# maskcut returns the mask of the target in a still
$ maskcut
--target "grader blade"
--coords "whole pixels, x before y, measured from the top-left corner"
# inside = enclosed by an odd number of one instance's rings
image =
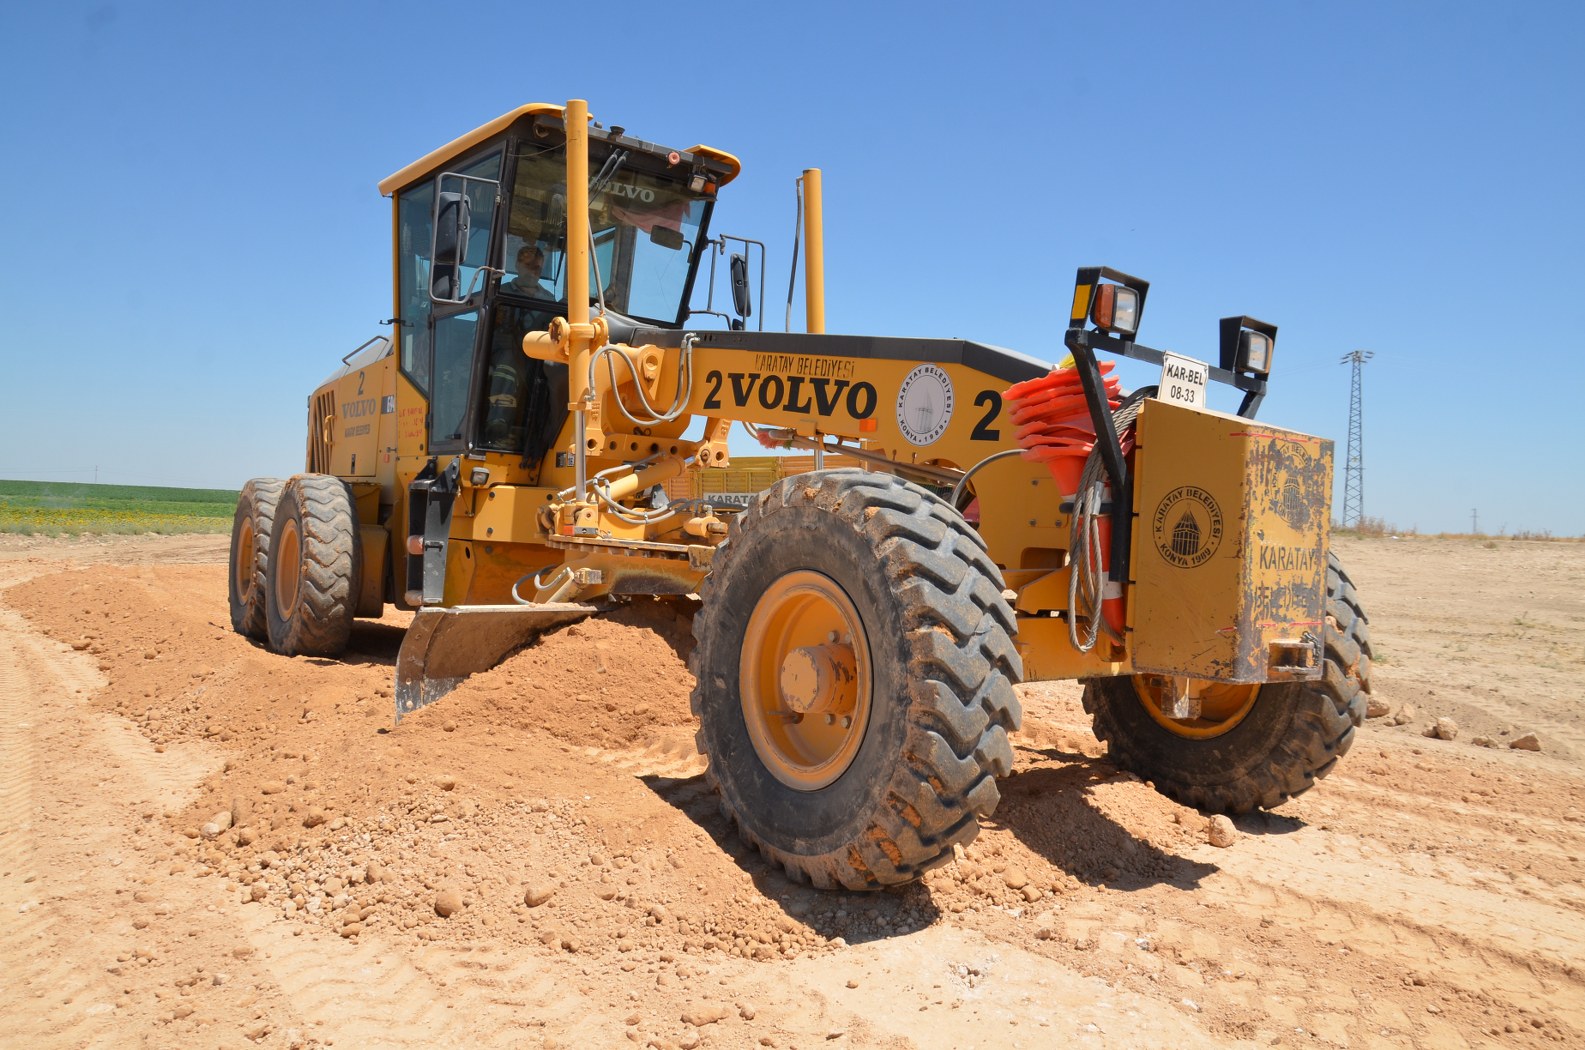
[[[492,668],[511,652],[535,640],[543,633],[602,611],[605,606],[573,603],[419,609],[410,625],[398,654],[395,695],[395,716],[398,724],[403,716],[446,695],[470,674]]]

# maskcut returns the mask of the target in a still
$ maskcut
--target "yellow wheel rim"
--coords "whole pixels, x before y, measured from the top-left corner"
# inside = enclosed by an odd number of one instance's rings
[[[236,557],[233,572],[234,591],[238,598],[246,601],[253,584],[255,553],[255,535],[251,520],[244,520],[238,540]]]
[[[1151,718],[1174,735],[1190,739],[1209,739],[1228,732],[1240,723],[1253,707],[1262,687],[1258,684],[1231,684],[1194,680],[1175,679],[1171,676],[1142,674],[1132,678],[1136,694]],[[1191,683],[1199,689],[1200,714],[1197,718],[1182,720],[1168,716],[1177,690],[1185,683]]]
[[[282,619],[288,619],[294,611],[298,600],[301,547],[301,539],[297,522],[289,519],[277,523],[281,533],[277,555],[269,567],[270,573],[274,579],[276,606]]]
[[[797,790],[814,791],[834,783],[849,768],[862,743],[872,709],[871,666],[867,636],[857,610],[843,589],[826,575],[801,569],[778,578],[763,594],[750,614],[740,654],[739,691],[745,723],[752,743],[764,766],[782,783]]]

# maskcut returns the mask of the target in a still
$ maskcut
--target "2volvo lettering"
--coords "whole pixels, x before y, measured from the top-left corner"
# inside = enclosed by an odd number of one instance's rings
[[[736,408],[745,408],[753,404],[766,410],[777,410],[828,417],[834,415],[839,406],[853,419],[866,419],[873,415],[878,403],[876,388],[867,381],[852,384],[849,380],[820,377],[765,375],[759,372],[733,373],[711,370],[705,375],[708,391],[702,407],[709,411],[723,408],[722,395],[727,394]]]

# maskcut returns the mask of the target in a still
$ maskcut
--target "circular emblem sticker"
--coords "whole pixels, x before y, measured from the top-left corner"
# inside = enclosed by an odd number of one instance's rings
[[[952,415],[954,404],[952,380],[942,368],[929,364],[921,364],[910,371],[901,384],[897,401],[896,414],[899,427],[904,437],[914,445],[927,445],[939,439],[945,431]]]
[[[1274,437],[1268,448],[1256,454],[1256,464],[1264,469],[1263,481],[1268,492],[1267,507],[1295,530],[1305,530],[1314,527],[1326,499],[1314,496],[1314,490],[1325,482],[1313,455],[1303,444]]]
[[[1168,563],[1181,568],[1196,568],[1214,555],[1219,546],[1223,533],[1223,520],[1221,512],[1213,497],[1203,489],[1192,486],[1182,486],[1171,491],[1159,503],[1152,520],[1152,533],[1157,550]]]

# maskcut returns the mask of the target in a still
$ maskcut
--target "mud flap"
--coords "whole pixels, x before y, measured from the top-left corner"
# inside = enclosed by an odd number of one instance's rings
[[[443,697],[469,675],[493,667],[514,650],[532,642],[545,632],[583,619],[608,607],[603,605],[558,603],[547,604],[418,609],[406,634],[397,659],[395,695],[395,720],[399,723],[404,715]]]

